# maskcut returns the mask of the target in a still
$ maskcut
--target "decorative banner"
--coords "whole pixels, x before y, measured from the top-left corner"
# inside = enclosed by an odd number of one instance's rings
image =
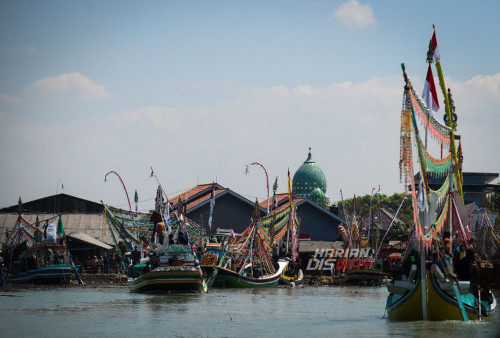
[[[431,115],[428,110],[424,103],[419,99],[413,88],[410,88],[410,95],[411,101],[414,111],[418,113],[423,125],[425,125],[431,133],[432,136],[442,143],[448,145],[450,144],[450,140],[451,130],[450,128],[442,124]]]
[[[452,154],[450,151],[446,157],[440,159],[436,158],[429,154],[421,140],[420,141],[420,146],[423,151],[425,165],[427,169],[427,171],[435,173],[441,176],[447,174],[452,165]]]

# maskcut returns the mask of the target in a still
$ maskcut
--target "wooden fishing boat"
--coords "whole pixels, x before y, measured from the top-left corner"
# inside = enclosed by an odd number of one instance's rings
[[[285,268],[280,276],[279,284],[288,285],[298,285],[302,284],[304,276],[302,269],[299,268],[298,264],[294,262],[290,262],[286,268]]]
[[[73,271],[73,267],[68,264],[53,264],[30,270],[25,272],[21,272],[14,275],[10,275],[8,278],[8,284],[51,284],[68,283],[72,279]]]
[[[220,287],[233,287],[237,288],[244,287],[256,288],[265,287],[276,287],[290,261],[279,258],[273,251],[277,246],[278,241],[284,237],[290,228],[292,235],[292,261],[297,257],[297,243],[295,234],[297,227],[293,204],[279,208],[271,215],[261,218],[258,203],[256,200],[253,221],[242,233],[236,236],[232,231],[213,235],[217,238],[216,243],[210,242],[205,245],[206,252],[201,261],[201,265],[209,286]],[[289,282],[297,280],[295,276],[289,276]]]
[[[387,283],[387,287],[390,293],[386,306],[389,319],[397,321],[410,321],[427,319],[428,320],[463,320],[465,316],[469,320],[476,320],[480,318],[492,319],[496,308],[496,301],[491,291],[484,292],[481,302],[474,294],[470,292],[470,282],[466,281],[453,281],[445,277],[437,265],[433,264],[430,271],[426,268],[425,275],[425,285],[427,285],[427,302],[425,308],[425,316],[422,307],[422,285],[420,277],[418,275],[415,281],[397,281],[392,280]]]
[[[428,63],[435,61],[441,88],[445,97],[446,125],[441,124],[415,92],[402,64],[405,83],[403,105],[401,116],[400,170],[405,183],[405,189],[411,188],[414,229],[402,264],[403,274],[401,279],[393,279],[386,283],[389,293],[385,307],[390,320],[475,320],[483,318],[493,318],[497,302],[488,287],[477,282],[477,268],[472,248],[463,226],[458,205],[464,200],[461,179],[462,158],[457,153],[454,135],[456,118],[450,92],[446,89],[439,59],[436,55],[437,44],[434,32],[429,48]],[[426,133],[428,132],[443,145],[448,145],[449,152],[438,157],[431,155],[429,148],[421,139],[417,119],[425,121]],[[454,268],[452,243],[464,245],[468,255]],[[427,86],[430,95],[435,103],[437,96],[429,63],[427,81],[432,83]],[[429,186],[430,179],[438,177],[445,178],[439,190],[432,190]],[[418,175],[414,174],[413,164],[418,162]],[[417,150],[413,156],[413,144]],[[458,280],[457,276],[461,279],[471,278],[469,280]]]
[[[54,230],[54,237],[50,238],[44,238],[41,230],[36,226],[27,222],[20,214],[19,216],[16,225],[5,246],[6,250],[10,251],[8,266],[8,272],[6,280],[7,284],[51,284],[68,283],[71,281],[73,273],[77,273],[74,266],[70,264],[70,255],[64,242],[64,237],[57,238]],[[47,224],[50,220],[50,227],[55,230],[55,217],[47,220]],[[62,232],[62,220],[59,218],[59,226]]]
[[[252,267],[247,267],[242,274],[220,266],[204,267],[207,271],[213,270],[209,273],[216,273],[212,286],[216,287],[235,288],[272,288],[277,286],[283,271],[288,264],[288,261],[278,261],[279,267],[273,275],[264,275],[257,277],[253,277],[248,274]]]
[[[131,292],[146,293],[200,293],[207,292],[207,287],[199,264],[190,246],[183,244],[167,244],[156,250],[156,254],[159,261],[157,263],[150,261],[146,263],[138,264],[134,265],[129,271],[128,287]]]

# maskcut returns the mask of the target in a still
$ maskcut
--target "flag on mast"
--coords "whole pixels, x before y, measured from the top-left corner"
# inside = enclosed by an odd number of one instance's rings
[[[439,104],[436,87],[434,81],[431,65],[429,64],[425,83],[423,91],[422,96],[430,112],[434,117],[439,109]]]
[[[215,186],[213,183],[212,186],[211,196],[210,203],[210,211],[208,223],[209,228],[211,229],[212,225],[213,207],[214,209],[215,203]]]
[[[295,208],[293,204],[293,200],[291,184],[291,178],[289,168],[288,169],[288,193],[289,201],[291,208],[292,212],[295,212]]]
[[[440,59],[440,55],[437,43],[436,33],[435,31],[435,27],[433,24],[433,30],[434,28],[433,34],[431,40],[431,47],[433,55],[435,61],[439,61]]]

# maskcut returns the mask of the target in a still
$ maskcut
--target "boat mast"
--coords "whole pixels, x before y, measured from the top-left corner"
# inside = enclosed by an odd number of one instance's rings
[[[434,50],[433,46],[437,49],[437,42],[436,38],[435,25],[432,26],[434,31],[429,46],[428,61],[430,57],[434,58],[439,80],[439,83],[444,97],[445,109],[445,113],[447,117],[446,122],[447,126],[451,128],[450,135],[450,148],[455,165],[459,164],[455,142],[454,125],[452,118],[452,113],[450,107],[450,103],[449,96],[451,93],[447,90],[440,61],[440,55],[434,55]],[[464,199],[462,184],[461,175],[462,170],[460,167],[455,173],[455,180],[457,187],[459,193],[463,203]]]

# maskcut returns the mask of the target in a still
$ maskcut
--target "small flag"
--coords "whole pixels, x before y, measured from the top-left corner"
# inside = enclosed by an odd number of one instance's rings
[[[58,224],[57,225],[57,229],[56,233],[58,237],[63,237],[64,235],[64,229],[63,225],[62,218],[63,217],[59,216]]]
[[[434,81],[431,65],[429,63],[427,75],[423,91],[422,96],[430,112],[434,117],[439,109],[439,105],[436,87]]]
[[[154,172],[152,168],[151,167],[151,172],[150,177],[153,177],[154,176]]]
[[[418,189],[419,191],[417,199],[417,204],[420,211],[424,211],[426,207],[425,200],[425,192],[423,186],[423,181],[421,180],[419,184],[419,188]]]
[[[210,211],[208,223],[209,228],[213,227],[212,226],[212,221],[213,211],[215,204],[215,186],[213,183],[212,186],[211,196],[210,203]]]
[[[292,213],[295,212],[295,208],[294,208],[292,195],[291,180],[289,168],[288,169],[288,192],[289,202],[291,206],[292,212]]]
[[[56,229],[56,227],[54,223],[54,219],[51,219],[49,224],[47,225],[46,232],[46,239],[50,241],[55,242],[57,238]]]
[[[438,47],[437,42],[436,34],[434,25],[433,24],[434,31],[431,40],[431,49],[435,60],[438,61],[440,60],[440,55]]]
[[[278,202],[276,194],[276,192],[278,188],[278,178],[277,176],[273,185],[273,194],[274,208],[277,208],[278,206]]]

